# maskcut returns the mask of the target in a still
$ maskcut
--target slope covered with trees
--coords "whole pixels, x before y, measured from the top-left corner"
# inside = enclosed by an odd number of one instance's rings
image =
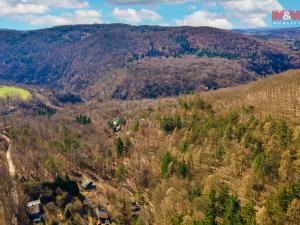
[[[269,41],[230,31],[206,27],[193,28],[187,27],[132,26],[120,24],[110,25],[87,25],[65,26],[33,31],[0,31],[0,79],[5,81],[46,86],[59,90],[64,89],[68,91],[78,93],[87,98],[109,99],[114,98],[129,99],[150,98],[175,95],[210,89],[233,86],[293,68],[299,68],[300,64],[298,50],[294,50],[278,41]]]
[[[97,206],[108,210],[115,224],[227,225],[232,224],[263,225],[280,224],[293,225],[298,223],[300,206],[300,131],[295,121],[299,121],[299,114],[293,114],[294,101],[286,101],[286,96],[297,94],[300,86],[299,71],[293,71],[240,87],[159,100],[88,102],[68,106],[52,115],[39,115],[28,107],[11,115],[10,119],[3,115],[2,121],[12,127],[8,129],[8,134],[13,143],[12,155],[17,172],[18,187],[20,188],[19,220],[25,225],[27,220],[24,210],[26,201],[42,194],[45,223],[50,224],[84,224],[84,221],[95,221],[94,210]],[[108,124],[115,117],[124,118],[126,122],[118,133],[114,133]],[[97,189],[85,192],[79,185],[84,176],[94,180]],[[5,203],[3,212],[9,225],[12,210],[15,206],[2,195],[0,201]],[[139,202],[141,209],[137,216],[132,217],[133,213],[130,202],[134,200]],[[10,182],[1,183],[1,187],[9,193]],[[7,177],[6,165],[3,166],[1,179]],[[5,150],[5,143],[1,142],[1,149]],[[279,110],[284,101],[284,110]]]

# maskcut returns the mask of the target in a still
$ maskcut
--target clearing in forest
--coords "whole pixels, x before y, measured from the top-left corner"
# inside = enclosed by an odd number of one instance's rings
[[[0,98],[9,98],[7,97],[17,98],[25,101],[31,99],[32,96],[30,92],[29,91],[19,87],[11,86],[0,86]]]

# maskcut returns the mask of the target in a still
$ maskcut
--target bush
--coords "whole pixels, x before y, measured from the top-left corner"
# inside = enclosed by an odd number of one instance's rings
[[[221,185],[221,186],[218,196],[218,200],[219,206],[218,210],[220,214],[221,215],[223,216],[224,214],[227,202],[230,196],[229,193],[229,188],[225,185]]]
[[[56,110],[48,107],[46,106],[38,106],[35,110],[36,114],[42,116],[51,116],[55,114],[56,112]]]
[[[176,128],[180,129],[182,126],[182,122],[180,117],[178,116],[174,117],[176,118],[169,117],[165,117],[160,120],[160,125],[161,129],[163,129],[166,133],[170,133]]]
[[[170,163],[173,161],[174,161],[174,159],[172,155],[168,152],[164,155],[164,156],[162,160],[161,172],[163,177],[165,178],[169,177],[170,173],[169,168]]]
[[[256,217],[255,206],[254,202],[248,202],[245,207],[243,207],[242,211],[242,215],[243,221],[245,225],[256,225]]]
[[[280,143],[283,148],[285,148],[289,146],[292,140],[292,136],[293,136],[292,132],[289,128],[285,120],[280,120],[277,127],[277,131],[280,139]]]
[[[83,125],[85,125],[91,123],[91,119],[87,116],[85,115],[81,115],[81,114],[77,116],[76,115],[75,121]]]
[[[121,156],[127,153],[128,152],[131,145],[131,143],[129,139],[127,137],[125,140],[125,144],[120,137],[117,137],[115,140],[115,148],[118,156]]]
[[[134,121],[134,123],[132,129],[134,132],[138,132],[139,128],[139,120],[138,120]]]
[[[185,178],[187,177],[189,173],[189,169],[188,165],[183,162],[179,161],[173,156],[168,152],[164,155],[164,156],[162,160],[161,170],[162,176],[163,178],[167,178],[170,176],[174,173],[178,174],[177,175],[182,177]]]
[[[180,151],[184,153],[188,151],[189,147],[189,143],[187,139],[188,138],[183,138],[180,143],[179,147]]]
[[[224,154],[224,150],[221,144],[218,144],[216,148],[216,154],[215,152],[217,160],[222,160]]]
[[[194,188],[190,191],[189,196],[190,196],[190,200],[192,200],[196,198],[201,196],[202,192],[202,189],[198,186]]]
[[[269,177],[274,177],[278,176],[278,170],[280,158],[278,156],[276,152],[271,152],[267,153],[263,152],[259,154],[258,154],[254,162],[254,164],[255,174],[259,177],[264,177],[262,176]]]
[[[298,181],[288,185],[279,187],[277,191],[266,201],[266,205],[265,206],[267,210],[267,214],[270,219],[273,223],[274,224],[284,224],[286,221],[288,210],[288,209],[290,205],[294,199],[300,199],[300,182]]]
[[[234,196],[230,196],[226,204],[224,216],[223,225],[242,225],[243,223],[240,212],[240,204],[238,199]]]
[[[243,106],[242,108],[242,112],[248,114],[253,113],[254,109],[254,106],[250,105],[246,105],[248,106]]]
[[[204,223],[206,225],[217,225],[216,219],[217,217],[217,212],[216,205],[217,201],[216,197],[216,193],[215,189],[212,188],[209,193],[208,196],[208,209],[205,214]]]
[[[181,225],[183,222],[184,215],[182,214],[177,214],[176,216],[172,218],[171,223],[172,221],[172,225]]]
[[[120,181],[125,177],[126,173],[126,170],[124,166],[125,165],[119,165],[114,174],[114,177],[118,180],[116,181]]]
[[[45,166],[49,172],[53,175],[56,175],[58,171],[58,163],[53,155],[49,155],[45,162]]]
[[[177,165],[178,174],[184,178],[186,178],[188,176],[189,170],[188,165],[182,162],[178,162]]]

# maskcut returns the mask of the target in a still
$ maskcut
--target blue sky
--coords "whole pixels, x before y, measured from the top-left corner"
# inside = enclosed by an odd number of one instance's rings
[[[72,24],[114,23],[124,23],[136,25],[141,25],[145,24],[152,25],[181,26],[181,25],[198,26],[209,26],[227,29],[268,27],[272,27],[271,14],[271,10],[281,10],[285,9],[294,10],[300,10],[300,0],[0,0],[0,28],[16,29],[20,30],[37,29],[61,25]]]

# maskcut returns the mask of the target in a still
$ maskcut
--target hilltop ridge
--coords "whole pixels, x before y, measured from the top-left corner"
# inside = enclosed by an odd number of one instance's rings
[[[283,42],[263,39],[231,31],[207,27],[170,27],[148,26],[133,26],[122,24],[112,24],[84,25],[64,26],[32,31],[0,31],[0,80],[16,83],[31,84],[49,87],[55,90],[64,90],[79,94],[83,97],[90,99],[94,98],[103,99],[134,99],[164,97],[197,91],[202,91],[234,86],[300,66],[298,50],[294,50]]]

